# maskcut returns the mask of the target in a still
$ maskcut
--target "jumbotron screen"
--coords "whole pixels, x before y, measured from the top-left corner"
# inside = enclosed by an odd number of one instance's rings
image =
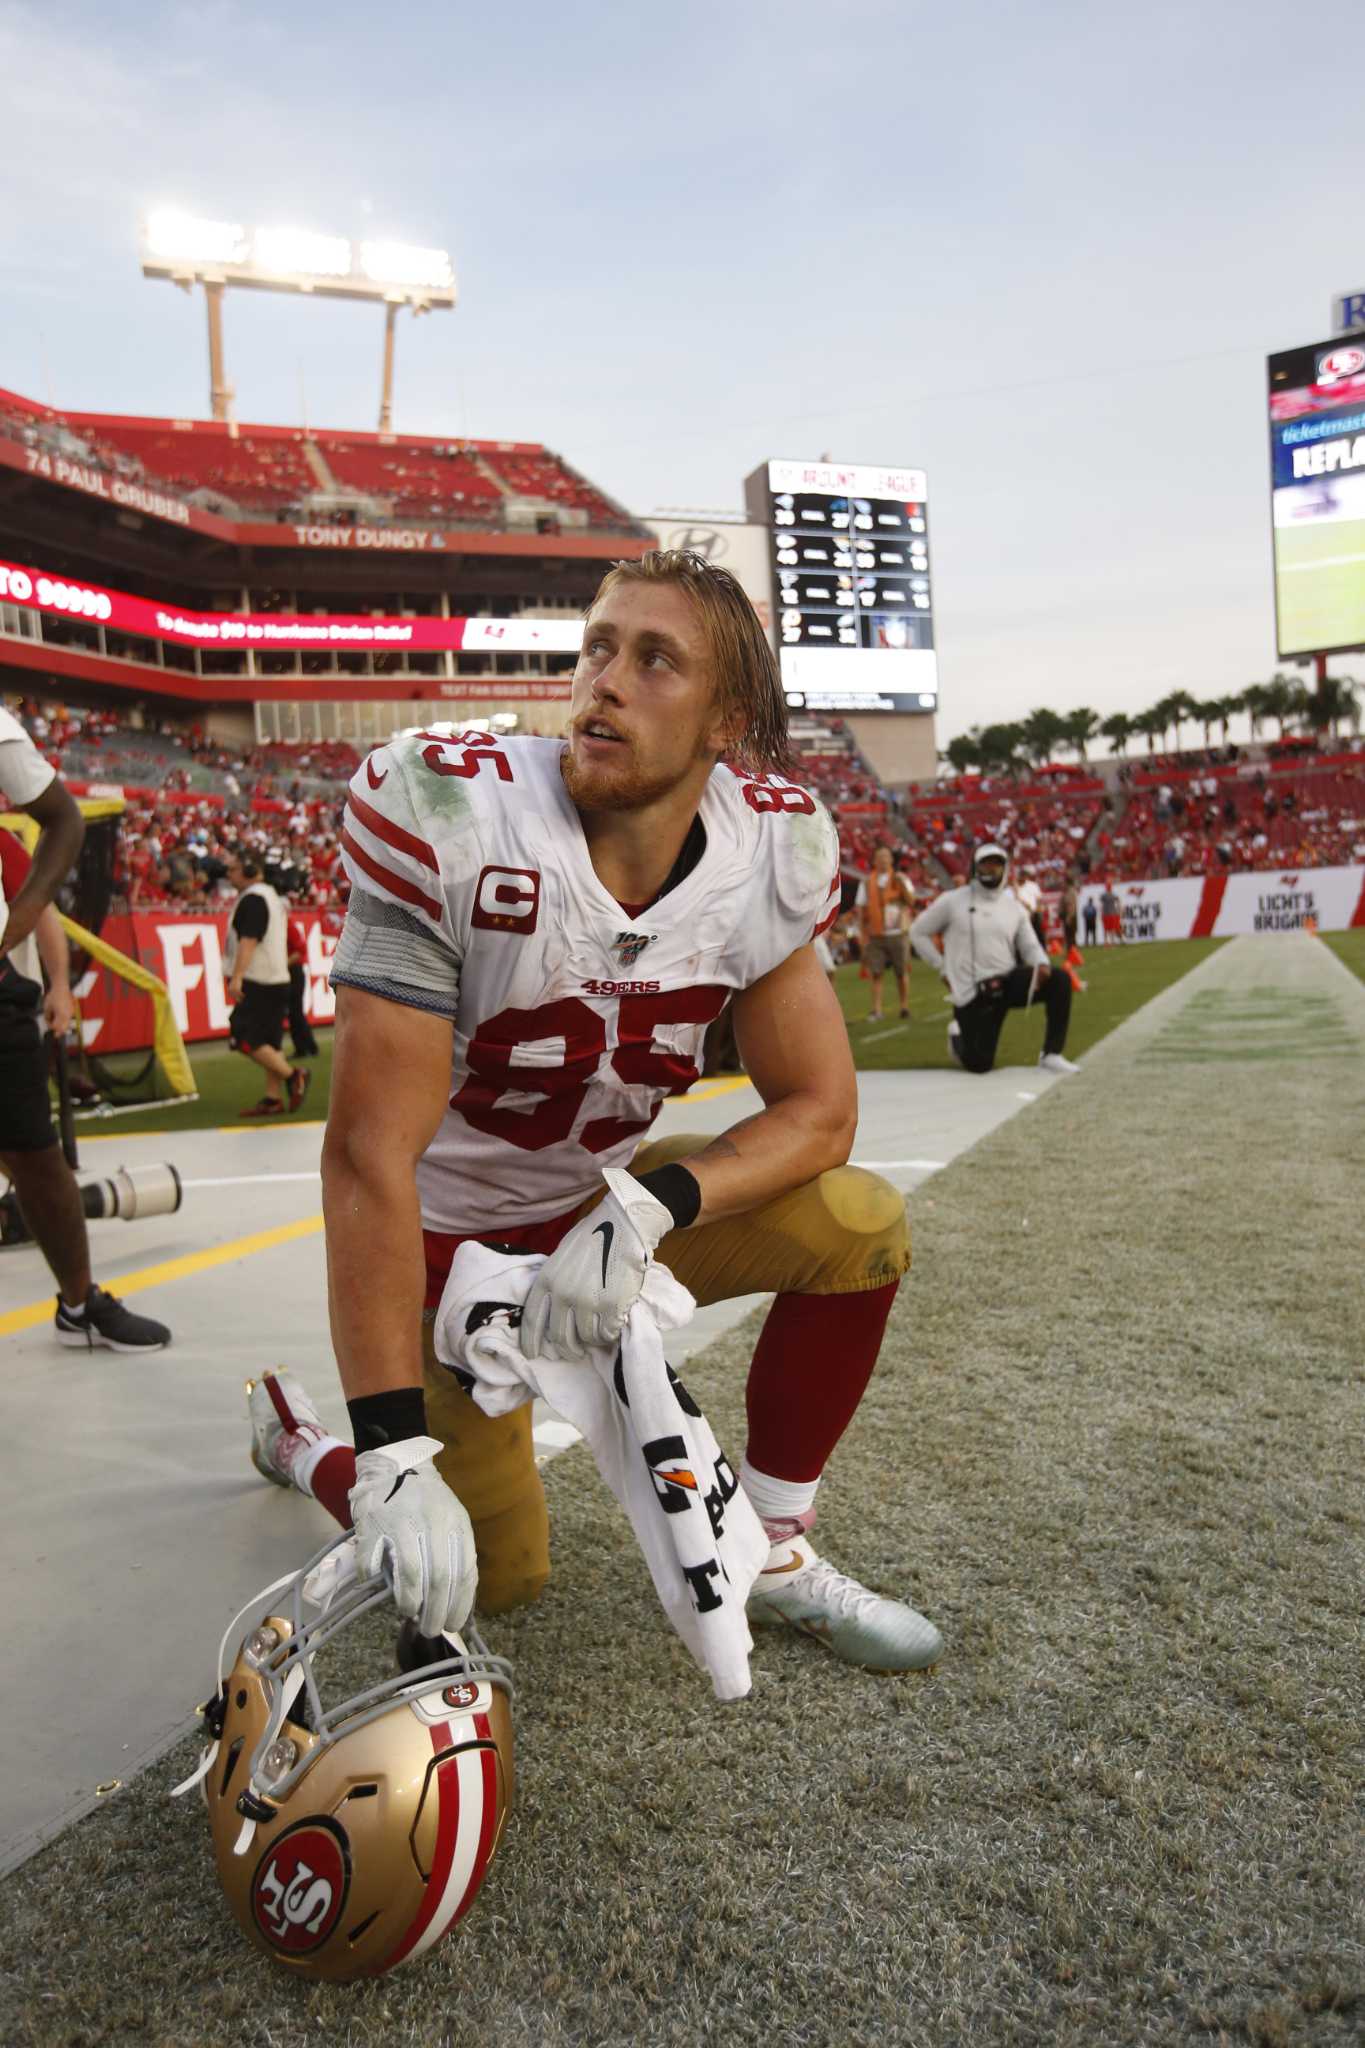
[[[930,574],[926,478],[922,470],[775,459],[752,474],[747,485],[750,514],[770,526],[775,626],[784,690],[791,707],[830,712],[929,712],[936,707],[938,691]]]
[[[1365,646],[1365,338],[1327,341],[1269,357],[1269,401],[1277,642],[1281,657],[1338,651]]]

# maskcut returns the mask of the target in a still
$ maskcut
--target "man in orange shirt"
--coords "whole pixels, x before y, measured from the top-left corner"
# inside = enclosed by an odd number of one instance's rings
[[[914,912],[915,894],[909,878],[895,869],[890,848],[883,844],[874,852],[872,869],[860,886],[856,905],[861,914],[862,960],[872,985],[869,1021],[879,1021],[882,1015],[882,989],[884,973],[889,968],[895,973],[900,999],[900,1017],[909,1017],[909,972],[908,931]]]

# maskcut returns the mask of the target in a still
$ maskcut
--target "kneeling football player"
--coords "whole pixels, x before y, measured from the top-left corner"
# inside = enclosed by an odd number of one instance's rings
[[[840,909],[837,835],[818,800],[789,780],[785,705],[771,648],[740,585],[696,556],[663,550],[609,571],[586,620],[566,739],[424,732],[392,741],[369,756],[351,783],[342,848],[353,891],[333,970],[337,1007],[331,1101],[323,1158],[331,1328],[354,1433],[354,1451],[327,1437],[298,1383],[270,1374],[251,1395],[256,1458],[268,1476],[302,1486],[355,1528],[362,1570],[388,1557],[398,1603],[427,1633],[465,1621],[477,1565],[480,1609],[491,1614],[535,1597],[549,1576],[547,1510],[532,1452],[530,1407],[490,1420],[435,1360],[429,1328],[457,1245],[470,1237],[545,1255],[521,1323],[526,1356],[578,1357],[588,1343],[615,1342],[655,1256],[703,1303],[760,1291],[776,1293],[749,1371],[743,1485],[773,1545],[750,1599],[751,1618],[802,1627],[852,1663],[888,1671],[926,1667],[940,1654],[939,1631],[912,1607],[869,1591],[816,1554],[808,1538],[820,1475],[865,1391],[909,1252],[904,1199],[885,1180],[847,1164],[857,1121],[856,1080],[839,1006],[811,945]],[[705,1030],[728,1002],[761,1111],[717,1138],[646,1139],[661,1102],[698,1078]],[[602,1182],[605,1167],[629,1168],[636,1186],[624,1204]]]

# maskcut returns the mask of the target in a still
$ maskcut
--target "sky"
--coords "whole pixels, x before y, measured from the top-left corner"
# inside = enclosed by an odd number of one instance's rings
[[[438,244],[451,250],[461,289],[456,312],[400,321],[395,418],[399,431],[544,441],[631,508],[741,509],[743,476],[771,456],[923,467],[927,470],[941,683],[940,738],[1041,705],[1135,711],[1176,687],[1216,696],[1276,670],[1264,398],[1266,353],[1325,338],[1334,293],[1365,288],[1365,142],[1353,99],[1365,62],[1365,9],[1338,9],[1304,40],[1281,4],[1152,0],[1142,8],[906,0],[692,0],[686,9],[591,4],[296,5],[0,2],[0,385],[70,409],[202,417],[208,412],[203,300],[140,277],[138,215],[161,203],[213,218]],[[377,417],[381,316],[378,308],[236,292],[227,299],[227,355],[239,419],[371,428]]]

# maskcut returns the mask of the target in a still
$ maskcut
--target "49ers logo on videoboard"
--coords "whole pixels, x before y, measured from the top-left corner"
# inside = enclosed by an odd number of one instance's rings
[[[350,1864],[346,1837],[336,1823],[320,1817],[299,1823],[278,1837],[264,1855],[254,1877],[251,1893],[252,1916],[258,1929],[272,1946],[288,1955],[306,1955],[321,1947],[331,1935],[342,1913],[350,1882]]]
[[[486,866],[481,872],[477,883],[471,921],[473,928],[527,934],[534,931],[537,922],[541,881],[539,871]]]

